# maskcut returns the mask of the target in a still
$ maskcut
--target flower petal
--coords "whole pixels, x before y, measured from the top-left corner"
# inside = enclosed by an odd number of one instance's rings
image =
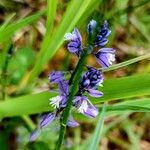
[[[101,49],[95,54],[97,61],[101,66],[102,64],[102,67],[106,68],[104,67],[108,67],[113,63],[111,62],[115,61],[115,50],[112,48],[103,48]]]
[[[77,38],[76,34],[68,33],[67,32],[64,36],[64,39],[67,40],[73,40]]]
[[[90,104],[89,104],[87,109],[84,113],[84,115],[85,115],[91,118],[95,118],[98,114],[98,109],[92,105]]]
[[[60,93],[65,96],[67,96],[69,92],[69,86],[67,81],[63,80],[64,81],[60,81],[59,84]]]
[[[87,99],[83,99],[83,100],[79,108],[78,107],[79,112],[83,114],[88,117],[93,118],[95,118],[96,117],[98,113],[98,109],[90,103],[88,99],[86,98]]]
[[[54,83],[58,83],[58,82],[63,80],[64,78],[64,74],[60,71],[54,71],[50,73],[49,76],[49,81]]]
[[[39,129],[35,129],[31,134],[29,138],[29,141],[32,142],[36,140],[40,133],[40,130]]]
[[[76,27],[73,32],[73,35],[74,33],[77,37],[79,42],[81,43],[82,39],[81,35],[78,29]]]
[[[74,120],[72,116],[70,117],[69,118],[67,124],[67,126],[72,127],[78,127],[79,125],[79,123]]]
[[[75,42],[70,42],[67,47],[70,52],[75,53],[79,51],[80,50],[79,45],[78,43],[74,41]]]
[[[93,89],[88,89],[89,95],[93,97],[102,97],[103,95],[103,93],[97,90]]]
[[[43,115],[40,123],[40,128],[43,128],[47,126],[47,125],[53,121],[56,115],[55,113],[50,113]]]
[[[63,98],[62,96],[58,95],[58,96],[50,98],[49,101],[50,101],[49,104],[51,104],[55,109],[60,107],[60,104]]]
[[[87,32],[90,36],[93,32],[93,31],[95,28],[97,24],[98,23],[94,20],[91,20],[88,25],[87,28]]]

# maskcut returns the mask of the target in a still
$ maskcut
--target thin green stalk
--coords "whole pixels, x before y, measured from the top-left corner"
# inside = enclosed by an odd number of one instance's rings
[[[102,70],[102,72],[106,72],[118,69],[129,65],[137,62],[142,60],[150,58],[150,54],[146,54],[132,59],[131,59],[118,64],[113,65],[107,68],[103,68],[99,70]]]
[[[29,116],[25,115],[21,116],[21,117],[28,126],[31,131],[32,131],[37,127],[35,125]]]
[[[81,75],[84,67],[87,54],[88,49],[85,49],[85,54],[84,52],[80,59],[78,63],[76,68],[75,69],[71,78],[70,79],[69,84],[71,85],[69,94],[66,107],[63,113],[63,118],[61,122],[61,126],[59,136],[58,143],[56,149],[56,150],[60,150],[64,137],[66,129],[66,126],[70,112],[72,104],[73,97],[74,97],[77,91],[78,85],[80,78]]]

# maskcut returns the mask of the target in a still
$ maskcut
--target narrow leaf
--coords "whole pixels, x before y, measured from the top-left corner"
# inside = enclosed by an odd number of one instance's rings
[[[100,112],[100,113],[96,127],[96,128],[93,134],[92,141],[91,142],[88,150],[96,150],[98,147],[99,141],[100,143],[103,128],[105,115],[106,111],[106,103],[104,103],[102,108],[102,112]]]

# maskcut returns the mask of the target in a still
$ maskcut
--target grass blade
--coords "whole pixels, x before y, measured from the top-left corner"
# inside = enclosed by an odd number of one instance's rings
[[[110,80],[105,80],[103,90],[104,96],[102,97],[98,100],[91,97],[90,96],[90,100],[94,103],[92,104],[99,104],[102,102],[119,99],[135,97],[139,96],[150,95],[150,74],[146,74],[144,75],[140,75],[136,76],[126,77]],[[8,116],[17,116],[27,114],[32,114],[44,112],[52,110],[51,105],[50,107],[48,99],[57,95],[56,93],[44,92],[40,93],[27,95],[26,96],[22,96],[17,98],[7,99],[6,101],[0,102],[0,115],[1,117]],[[119,106],[114,106],[110,108],[113,109],[118,109],[121,107]],[[137,106],[141,105],[143,107],[150,107],[148,106],[143,106],[141,100]],[[124,105],[129,105],[129,103],[126,104],[125,102],[121,104]],[[108,105],[108,110],[110,110],[109,106]],[[137,108],[136,110],[133,111],[137,111]],[[35,104],[33,105],[30,104]]]
[[[145,55],[137,57],[133,59],[126,61],[123,62],[118,64],[113,65],[107,68],[103,68],[102,71],[105,72],[106,72],[118,69],[129,65],[137,62],[142,60],[150,58],[150,54],[145,54]]]
[[[0,27],[0,32],[5,29],[12,20],[15,15],[15,13],[14,13],[10,15],[6,20]]]
[[[47,0],[48,9],[47,10],[47,20],[46,27],[47,33],[51,33],[51,32],[53,25],[56,12],[58,0]]]
[[[102,109],[102,110],[99,116],[96,128],[93,134],[92,140],[88,150],[96,150],[98,147],[99,141],[100,143],[103,128],[105,115],[106,111],[106,103],[104,103]]]

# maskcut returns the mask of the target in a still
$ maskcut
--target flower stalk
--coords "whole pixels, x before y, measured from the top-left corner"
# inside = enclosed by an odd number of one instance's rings
[[[66,126],[69,116],[72,104],[72,101],[77,91],[78,85],[79,85],[80,77],[82,73],[84,68],[87,55],[88,55],[87,52],[89,48],[88,48],[86,49],[85,49],[83,54],[82,54],[76,67],[69,81],[70,86],[71,85],[69,94],[66,107],[64,110],[63,114],[63,118],[61,122],[61,126],[59,136],[58,143],[56,149],[57,150],[59,150],[60,149],[64,138],[66,127]]]

